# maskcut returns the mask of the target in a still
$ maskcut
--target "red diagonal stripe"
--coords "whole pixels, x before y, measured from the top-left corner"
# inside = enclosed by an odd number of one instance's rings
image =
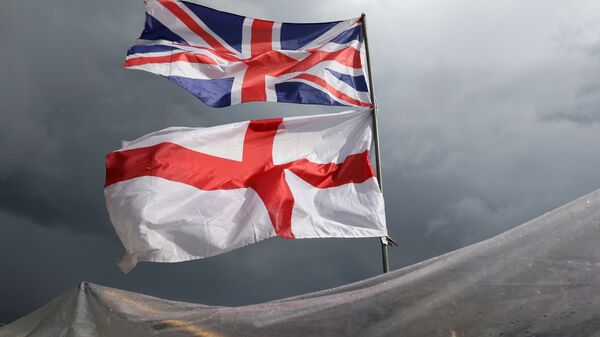
[[[372,105],[368,103],[363,102],[353,98],[331,86],[330,84],[320,77],[314,75],[308,74],[301,74],[291,79],[302,79],[307,81],[312,82],[322,87],[336,97],[349,103],[358,106],[367,107],[371,107]]]
[[[125,60],[124,67],[130,67],[148,64],[164,64],[174,62],[184,62],[202,64],[210,64],[217,65],[218,63],[214,60],[208,56],[201,54],[197,54],[184,52],[180,53],[160,56],[146,56],[132,57]]]
[[[316,50],[310,51],[311,55],[302,60],[297,67],[293,68],[295,72],[305,71],[311,68],[317,64],[324,61],[334,61],[351,68],[361,68],[362,65],[359,51],[353,47],[347,47],[337,51],[330,51]]]
[[[222,53],[226,53],[230,54],[231,52],[225,47],[216,39],[212,35],[207,32],[192,18],[181,8],[177,5],[176,1],[172,0],[159,0],[157,1],[166,8],[174,15],[185,25],[193,32],[197,34],[213,48],[218,51]]]

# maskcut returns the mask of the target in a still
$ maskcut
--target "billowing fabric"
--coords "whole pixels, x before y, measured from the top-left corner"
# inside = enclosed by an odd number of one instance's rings
[[[306,295],[259,304],[239,307],[216,307],[170,301],[85,283],[35,312],[1,329],[0,337],[44,337],[67,336],[106,337],[263,336],[303,337],[307,336],[374,337],[384,336],[423,337],[541,336],[546,337],[600,337],[600,190],[567,205],[496,237],[406,268],[349,285]],[[193,286],[203,286],[197,282]]]
[[[146,22],[144,30],[135,46],[129,49],[124,66],[130,69],[139,69],[167,77],[209,105],[215,107],[224,107],[245,102],[260,101],[371,107],[366,76],[366,64],[364,57],[362,23],[360,18],[324,23],[283,23],[249,18],[223,12],[188,2],[173,0],[146,0]]]
[[[277,235],[287,239],[335,237],[380,237],[386,235],[383,197],[369,161],[369,149],[371,145],[371,114],[367,111],[351,111],[338,114],[250,121],[207,128],[168,128],[125,143],[122,149],[108,155],[105,194],[108,212],[127,253],[118,265],[127,272],[139,261],[176,262],[217,255]]]

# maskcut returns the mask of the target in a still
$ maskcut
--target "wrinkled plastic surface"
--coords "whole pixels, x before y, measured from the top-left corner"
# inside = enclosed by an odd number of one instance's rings
[[[85,283],[31,314],[1,329],[0,337],[109,336],[113,337],[186,336],[505,336],[600,336],[600,191],[597,191],[494,238],[403,269],[346,286],[296,297],[243,307],[216,307],[170,301]]]

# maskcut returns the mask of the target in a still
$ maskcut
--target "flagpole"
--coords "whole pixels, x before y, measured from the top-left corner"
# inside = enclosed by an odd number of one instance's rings
[[[377,106],[375,100],[371,62],[368,40],[366,22],[366,14],[362,13],[361,17],[367,61],[367,66],[369,81],[369,89],[372,106],[373,129],[374,133],[373,135],[374,143],[375,156],[376,170],[376,174],[380,190],[383,192],[382,174],[379,135]],[[381,237],[381,248],[383,268],[383,273],[387,273],[389,271],[388,252],[388,237]]]

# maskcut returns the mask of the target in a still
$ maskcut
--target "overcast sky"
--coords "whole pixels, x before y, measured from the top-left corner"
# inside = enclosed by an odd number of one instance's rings
[[[389,230],[401,247],[389,250],[393,270],[495,235],[600,187],[600,1],[566,1],[390,0],[384,1],[332,0],[277,1],[271,0],[194,0],[199,3],[243,15],[282,21],[329,21],[367,14],[376,94],[380,105],[384,188]],[[143,29],[144,9],[142,0],[58,0],[50,2],[7,0],[0,11],[1,76],[0,89],[0,322],[9,322],[32,311],[84,280],[165,298],[209,304],[230,305],[254,303],[336,286],[377,275],[381,268],[379,244],[376,239],[301,240],[291,241],[272,239],[221,256],[178,264],[142,263],[126,276],[114,264],[124,251],[108,219],[103,199],[104,155],[120,146],[120,139],[131,139],[168,126],[209,126],[248,119],[339,111],[333,108],[254,103],[222,109],[211,109],[171,82],[152,74],[122,69],[123,56]]]

